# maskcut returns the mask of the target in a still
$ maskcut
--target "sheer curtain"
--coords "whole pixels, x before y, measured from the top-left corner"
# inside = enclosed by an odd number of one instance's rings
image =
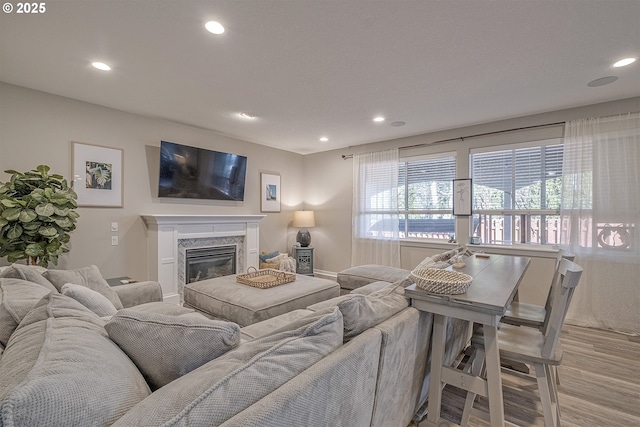
[[[561,218],[563,226],[562,245],[576,255],[576,262],[585,268],[580,284],[576,290],[567,317],[567,322],[579,325],[617,330],[625,333],[640,334],[640,113],[630,113],[612,117],[584,119],[567,122],[565,126]]]
[[[353,161],[353,178],[352,247],[351,265],[376,264],[400,267],[399,226],[398,199],[397,189],[398,185],[398,149],[392,149],[372,153],[354,154]]]

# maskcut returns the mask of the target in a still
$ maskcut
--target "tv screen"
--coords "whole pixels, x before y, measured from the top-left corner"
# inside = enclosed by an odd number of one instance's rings
[[[244,193],[247,158],[243,156],[182,145],[161,140],[160,159],[159,187],[158,196],[163,197],[244,201]]]

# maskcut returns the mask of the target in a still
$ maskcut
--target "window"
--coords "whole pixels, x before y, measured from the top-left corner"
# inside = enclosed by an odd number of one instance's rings
[[[455,234],[455,218],[452,214],[453,187],[452,182],[455,177],[456,167],[456,158],[454,152],[432,156],[407,158],[399,162],[398,185],[399,236],[406,238],[428,238],[449,240]]]
[[[473,183],[473,227],[472,234],[480,237],[482,243],[511,245],[515,243],[530,244],[558,244],[560,240],[560,211],[563,146],[559,140],[547,140],[511,146],[507,149],[472,150],[470,160]]]

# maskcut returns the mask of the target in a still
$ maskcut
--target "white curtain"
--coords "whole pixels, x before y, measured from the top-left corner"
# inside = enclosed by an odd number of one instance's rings
[[[630,334],[640,334],[640,113],[630,113],[618,116],[577,120],[566,123],[564,139],[563,178],[561,217],[563,226],[562,245],[576,255],[576,262],[583,267],[584,271],[567,316],[567,322],[583,326],[611,329]]]
[[[397,189],[398,185],[398,149],[391,149],[377,152],[353,155],[353,189],[352,222],[352,248],[351,265],[355,266],[367,264],[375,264],[400,267],[399,226],[398,201]]]

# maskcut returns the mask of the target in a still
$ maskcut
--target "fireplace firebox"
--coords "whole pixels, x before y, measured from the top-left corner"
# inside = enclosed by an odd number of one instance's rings
[[[228,246],[221,246],[187,249],[185,253],[186,265],[185,274],[186,284],[204,280],[229,275],[236,274],[236,245],[230,245]]]

